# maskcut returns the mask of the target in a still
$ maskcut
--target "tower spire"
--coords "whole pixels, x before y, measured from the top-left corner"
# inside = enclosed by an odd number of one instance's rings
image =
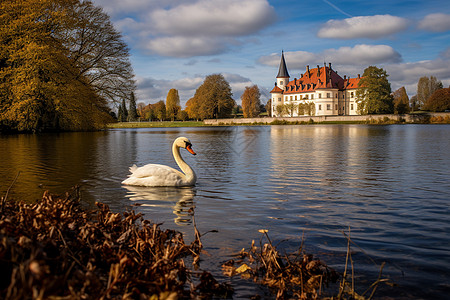
[[[290,77],[288,72],[287,69],[284,57],[284,51],[282,51],[281,61],[280,62],[279,71],[277,77],[278,78],[288,78]]]

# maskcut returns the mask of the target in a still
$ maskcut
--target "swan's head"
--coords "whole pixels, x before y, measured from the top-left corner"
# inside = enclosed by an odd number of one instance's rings
[[[178,137],[174,142],[175,145],[180,148],[184,148],[189,151],[192,155],[196,155],[192,148],[192,145],[189,139],[185,137]]]

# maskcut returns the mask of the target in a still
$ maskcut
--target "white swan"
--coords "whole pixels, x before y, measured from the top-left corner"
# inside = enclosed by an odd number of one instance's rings
[[[194,155],[197,155],[192,149],[192,143],[185,137],[179,137],[173,143],[172,148],[173,156],[179,167],[184,173],[165,165],[155,164],[148,164],[141,167],[134,165],[130,168],[131,175],[121,183],[125,185],[146,186],[150,186],[154,187],[161,186],[191,186],[195,185],[196,179],[196,175],[192,168],[183,160],[180,154],[180,148],[184,148]]]

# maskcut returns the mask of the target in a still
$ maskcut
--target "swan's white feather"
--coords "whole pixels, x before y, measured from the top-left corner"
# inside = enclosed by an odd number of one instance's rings
[[[124,180],[122,184],[130,185],[151,186],[181,186],[192,185],[186,181],[186,176],[179,171],[170,167],[165,165],[155,164],[149,164],[144,166],[140,167],[133,165],[130,169],[131,174],[128,179]]]
[[[159,187],[163,186],[167,187],[174,186],[190,186],[194,185],[196,181],[196,177],[195,173],[186,163],[181,157],[179,149],[184,148],[188,150],[191,154],[195,155],[195,152],[192,150],[190,140],[184,137],[179,137],[173,142],[172,151],[173,156],[178,165],[183,172],[181,172],[175,169],[165,165],[155,164],[148,164],[141,167],[134,165],[129,168],[131,173],[126,180],[122,181],[122,184],[127,185],[131,185],[153,187]]]

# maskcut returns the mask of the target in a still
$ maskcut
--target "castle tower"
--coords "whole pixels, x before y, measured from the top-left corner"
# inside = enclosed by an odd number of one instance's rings
[[[277,85],[280,89],[284,90],[284,88],[289,82],[290,77],[287,69],[284,57],[284,52],[282,51],[281,59],[279,67],[278,75],[277,76]]]

